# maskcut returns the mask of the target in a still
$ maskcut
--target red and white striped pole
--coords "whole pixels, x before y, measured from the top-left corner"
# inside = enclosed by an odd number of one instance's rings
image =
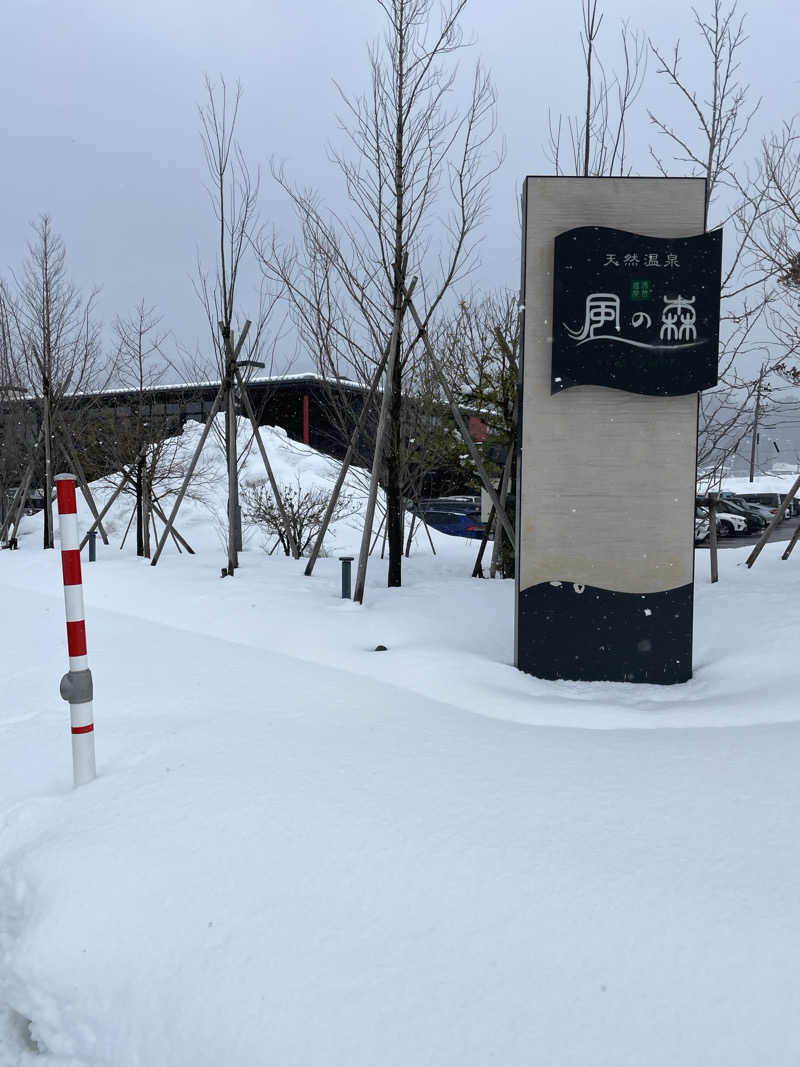
[[[69,671],[61,679],[60,694],[70,705],[74,781],[75,787],[91,781],[96,777],[95,763],[92,677],[88,665],[80,556],[77,523],[76,480],[72,474],[60,474],[55,477],[59,519],[69,664]]]

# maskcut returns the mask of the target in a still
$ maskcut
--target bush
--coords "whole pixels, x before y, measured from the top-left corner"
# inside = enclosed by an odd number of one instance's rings
[[[301,556],[318,534],[331,498],[331,493],[321,488],[303,489],[298,481],[295,487],[283,485],[279,487],[281,503]],[[277,537],[277,542],[282,546],[286,555],[290,555],[290,543],[278,505],[270,488],[266,482],[243,490],[243,511],[247,521],[265,531],[269,537]],[[340,495],[335,505],[331,521],[337,521],[356,513],[358,509],[350,496]]]

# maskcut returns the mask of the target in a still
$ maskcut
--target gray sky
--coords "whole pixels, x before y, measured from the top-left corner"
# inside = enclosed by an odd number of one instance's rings
[[[204,72],[241,80],[244,91],[239,134],[249,161],[267,171],[270,157],[282,158],[300,185],[315,185],[332,206],[342,205],[339,175],[326,158],[326,142],[337,139],[336,114],[341,110],[331,79],[356,92],[367,85],[366,43],[381,29],[375,0],[305,1],[263,0],[6,0],[0,20],[4,47],[0,74],[4,159],[0,205],[0,270],[21,264],[32,218],[46,211],[66,241],[70,273],[80,286],[102,285],[100,309],[106,324],[142,299],[159,306],[166,326],[188,347],[204,340],[202,315],[190,281],[198,248],[208,248],[215,226],[207,204],[196,110]],[[472,280],[482,288],[518,285],[520,252],[514,196],[524,174],[550,171],[545,153],[547,109],[568,111],[580,108],[579,2],[471,0],[463,25],[478,40],[473,51],[492,71],[498,91],[498,120],[508,148],[505,163],[494,179],[491,213],[485,225],[481,267]],[[799,16],[791,0],[761,0],[750,12],[742,76],[764,100],[746,155],[755,151],[760,135],[790,116],[799,101],[796,61]],[[627,19],[666,47],[678,36],[686,41],[686,72],[704,76],[692,38],[689,4],[669,2],[657,5],[607,0],[600,53],[613,66],[620,19]],[[645,148],[651,137],[643,107],[656,106],[679,122],[683,114],[660,82],[651,61],[633,129],[638,172],[653,173]],[[282,194],[267,175],[262,188],[261,213],[290,238],[294,221]]]

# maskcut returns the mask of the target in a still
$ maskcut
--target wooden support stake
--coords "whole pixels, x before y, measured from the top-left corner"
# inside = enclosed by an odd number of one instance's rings
[[[383,457],[383,448],[386,424],[392,396],[392,381],[395,363],[398,357],[402,311],[402,306],[398,306],[395,310],[393,326],[389,344],[385,375],[384,389],[374,449],[372,469],[365,521],[360,550],[353,599],[357,603],[363,603],[367,565],[380,474]],[[411,308],[410,298],[416,283],[416,277],[405,292],[405,302]]]
[[[128,472],[123,468],[120,483],[109,498],[99,515],[96,518],[85,534],[79,545],[79,550],[83,550],[89,539],[90,534],[96,529],[100,520],[102,520],[121,493],[130,476]]]
[[[221,406],[226,390],[226,383],[223,382],[218,391],[202,433],[191,460],[171,513],[168,519],[155,553],[150,565],[155,567],[161,554],[169,532],[172,528],[179,509],[184,497],[214,420]]]
[[[419,497],[418,495],[413,497],[417,507],[417,509],[419,518],[425,530],[433,555],[436,556],[436,551],[424,513],[420,503]]]
[[[709,536],[711,579],[712,584],[718,582],[718,556],[717,533],[717,508],[719,500],[719,493],[708,493],[709,506],[708,510],[710,527],[709,530]]]
[[[372,378],[369,391],[363,402],[361,413],[352,434],[326,509],[325,515],[304,572],[305,576],[311,576],[315,564],[320,552],[348,470],[350,466],[355,449],[366,424],[373,398],[377,390],[389,353],[388,345]]]
[[[25,501],[35,468],[38,453],[43,437],[43,427],[40,427],[29,461],[26,467],[22,482],[18,488],[10,505],[5,520],[0,528],[0,541],[5,540],[13,525],[15,537],[18,532],[18,528],[24,508]]]
[[[185,539],[173,526],[171,529],[171,533],[177,545],[182,545],[188,554],[195,554],[193,549]],[[154,511],[166,525],[167,520],[166,516],[160,505],[159,499],[152,495],[152,505]]]
[[[135,504],[130,518],[126,527],[122,541],[119,550],[122,551],[124,547],[126,540],[136,514],[137,509]]]
[[[61,432],[63,440],[63,448],[66,458],[72,467],[81,490],[98,528],[104,544],[108,545],[108,536],[102,523],[99,519],[99,514],[84,471],[73,442],[71,433],[61,413],[57,411],[55,421]]]
[[[796,529],[786,549],[782,555],[782,560],[788,560],[800,536],[800,523]]]
[[[406,543],[405,553],[405,557],[409,559],[416,519],[416,512],[412,512],[411,519],[409,526],[409,531]]]
[[[500,479],[500,504],[505,512],[511,473],[513,464],[515,447],[515,440],[514,438],[508,448],[506,460]],[[490,569],[490,576],[493,580],[496,575],[497,564],[502,552],[502,545],[503,531],[498,520],[496,527]],[[515,547],[512,542],[512,549]]]
[[[376,532],[369,549],[369,555],[371,556],[374,551],[382,531],[383,531],[386,520],[386,512],[384,512]]]
[[[235,373],[246,412],[251,423],[253,431],[270,484],[292,554],[295,559],[299,558],[300,552],[287,514],[284,508],[279,488],[263,442],[255,413],[239,369],[235,368]]]
[[[747,568],[751,568],[768,540],[773,530],[784,517],[785,510],[787,506],[794,498],[800,487],[800,476],[798,476],[791,488],[788,494],[779,505],[771,522],[764,532],[746,561]]]
[[[488,541],[495,515],[495,509],[493,504],[490,510],[479,550],[472,573],[472,577],[477,578],[483,578],[482,561]]]

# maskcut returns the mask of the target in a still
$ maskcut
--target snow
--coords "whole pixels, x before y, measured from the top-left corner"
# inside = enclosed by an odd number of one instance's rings
[[[770,473],[754,475],[754,481],[750,481],[749,476],[727,476],[722,479],[721,490],[743,495],[750,493],[787,493],[791,488],[800,472],[797,468],[786,465],[781,465],[784,469],[774,469]]]
[[[768,546],[751,572],[744,565],[747,549],[721,553],[719,584],[709,584],[707,555],[697,554],[694,680],[680,687],[544,682],[513,668],[513,583],[469,579],[477,544],[433,533],[437,556],[421,536],[404,568],[403,589],[387,590],[385,562],[372,558],[364,607],[341,601],[338,554],[358,547],[358,521],[343,520],[309,580],[301,562],[264,552],[253,532],[236,578],[219,578],[225,560],[211,514],[223,508],[219,456],[211,451],[209,502],[189,501],[178,525],[198,554],[179,556],[171,544],[156,569],[118,545],[132,505],[112,509],[112,541],[84,571],[90,665],[94,673],[98,779],[72,790],[67,708],[57,694],[66,661],[59,553],[39,550],[40,519],[28,520],[20,552],[0,552],[3,664],[0,686],[0,1066],[5,1067],[531,1067],[790,1067],[800,1059],[798,836],[800,737],[797,560],[780,561],[781,546]],[[326,484],[336,466],[275,430],[266,439],[279,481]],[[259,477],[258,457],[250,458],[243,478]]]

